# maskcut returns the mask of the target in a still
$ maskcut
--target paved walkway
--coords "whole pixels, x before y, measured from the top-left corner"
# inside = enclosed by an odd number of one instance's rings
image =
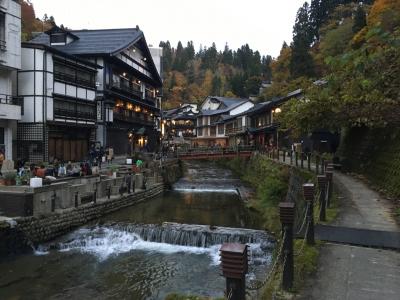
[[[322,247],[317,271],[315,275],[307,281],[306,286],[296,299],[319,300],[378,300],[382,299],[389,300],[400,300],[400,252],[351,246],[340,244],[327,244]],[[378,194],[361,181],[350,176],[334,171],[334,182],[341,198],[339,217],[333,225],[355,228],[369,229],[385,231],[400,231],[390,212],[390,204]]]

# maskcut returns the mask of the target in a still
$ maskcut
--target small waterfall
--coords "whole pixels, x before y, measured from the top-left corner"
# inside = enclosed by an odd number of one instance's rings
[[[195,225],[172,223],[163,223],[162,225],[146,224],[108,224],[86,228],[82,228],[68,235],[64,240],[60,242],[41,245],[35,251],[36,255],[46,255],[52,250],[57,250],[64,252],[74,250],[95,255],[102,261],[112,255],[116,255],[135,250],[144,251],[152,251],[169,254],[174,253],[180,253],[203,254],[209,255],[211,259],[211,264],[215,265],[219,264],[219,251],[220,247],[223,243],[234,242],[245,243],[250,246],[251,260],[255,263],[264,263],[269,260],[271,250],[274,244],[270,236],[264,231],[238,228],[216,227],[211,227],[207,225]]]
[[[183,224],[166,222],[161,225],[148,224],[140,225],[124,224],[115,225],[120,229],[138,234],[143,240],[147,241],[177,245],[197,247],[203,247],[203,248],[215,245],[220,245],[224,243],[259,243],[265,245],[266,247],[271,244],[271,238],[265,231],[239,228],[217,227],[206,225],[199,225]]]

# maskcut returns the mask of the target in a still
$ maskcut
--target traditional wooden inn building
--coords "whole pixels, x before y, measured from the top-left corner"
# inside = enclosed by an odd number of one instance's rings
[[[246,111],[255,105],[248,99],[231,98],[210,96],[205,99],[201,106],[200,112],[197,118],[197,137],[194,141],[195,144],[199,146],[210,146],[219,145],[223,147],[228,145],[228,138],[225,125],[226,120],[227,120]],[[245,125],[243,122],[241,126]]]
[[[186,139],[190,139],[196,137],[196,120],[198,113],[198,108],[197,104],[187,103],[183,103],[180,107],[164,111],[163,114],[163,122],[164,134],[166,138],[181,137]]]
[[[149,150],[155,149],[159,140],[157,130],[156,117],[160,115],[160,101],[158,95],[162,85],[161,77],[154,63],[142,31],[138,28],[99,30],[84,30],[68,31],[55,26],[52,30],[42,33],[29,42],[22,44],[22,70],[18,72],[18,96],[23,97],[23,116],[18,128],[19,157],[33,161],[47,161],[56,158],[63,160],[82,160],[87,154],[91,143],[96,142],[105,147],[112,147],[115,154],[129,154],[135,149],[147,146]]]
[[[9,160],[16,156],[16,145],[12,142],[16,140],[17,126],[17,122],[21,117],[21,110],[18,99],[13,97],[15,86],[13,82],[16,72],[21,66],[21,8],[18,1],[8,0],[1,0],[0,3],[0,150],[5,154],[5,158]]]

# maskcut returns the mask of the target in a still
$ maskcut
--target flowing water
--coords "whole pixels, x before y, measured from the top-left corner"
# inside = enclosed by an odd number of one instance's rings
[[[19,256],[10,260],[0,262],[0,299],[163,299],[170,293],[194,294],[213,297],[222,297],[225,285],[219,265],[219,248],[223,242],[240,242],[250,244],[250,261],[248,278],[262,280],[269,266],[273,244],[266,233],[257,229],[257,217],[247,210],[239,198],[237,188],[240,183],[231,173],[210,163],[192,163],[188,165],[187,175],[174,185],[173,190],[148,202],[133,206],[104,217],[96,222],[82,227],[56,240],[39,246],[32,254]]]

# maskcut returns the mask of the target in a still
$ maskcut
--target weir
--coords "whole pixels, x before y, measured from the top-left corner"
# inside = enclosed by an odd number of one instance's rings
[[[131,238],[127,238],[126,242],[138,239],[149,242],[183,246],[205,248],[226,243],[259,244],[262,249],[267,250],[272,250],[275,241],[265,231],[239,228],[219,227],[215,227],[207,225],[201,225],[183,224],[166,222],[161,225],[151,224],[126,224],[122,223],[112,224],[107,224],[100,226],[96,226],[89,228],[83,228],[69,235],[66,241],[44,245],[40,247],[41,252],[50,249],[57,249],[61,250],[71,247],[85,247],[97,240],[98,245],[111,242],[103,239],[118,237],[118,242],[124,242],[123,240],[131,234]]]

